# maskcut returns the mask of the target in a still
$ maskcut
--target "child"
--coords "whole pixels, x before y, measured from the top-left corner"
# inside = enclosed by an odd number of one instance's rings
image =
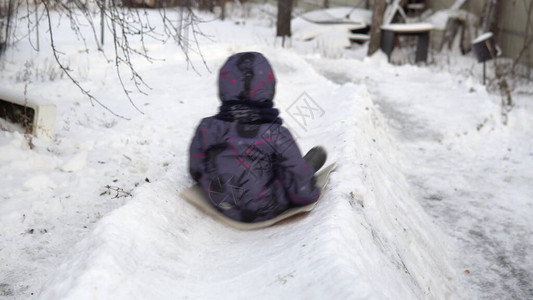
[[[290,132],[283,126],[277,109],[272,107],[276,81],[270,64],[262,54],[255,52],[244,52],[230,56],[221,69],[218,77],[219,97],[222,103],[218,115],[202,119],[190,145],[190,175],[204,189],[213,205],[226,216],[239,221],[248,222],[256,222],[273,218],[292,206],[300,206],[309,204],[318,200],[321,191],[315,186],[314,173],[323,165],[326,159],[325,151],[319,147],[315,147],[303,158]]]

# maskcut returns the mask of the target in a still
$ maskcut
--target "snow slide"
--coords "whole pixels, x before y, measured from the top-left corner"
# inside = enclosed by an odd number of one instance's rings
[[[383,118],[374,106],[365,86],[349,83],[337,86],[320,75],[301,57],[288,51],[266,48],[260,49],[273,63],[280,83],[278,87],[277,106],[282,108],[282,116],[298,137],[301,148],[305,150],[318,140],[329,149],[329,162],[338,161],[337,170],[332,174],[328,190],[315,210],[306,216],[263,230],[245,232],[222,226],[177,196],[192,183],[185,169],[187,142],[178,151],[177,158],[163,178],[141,186],[135,191],[133,199],[100,220],[88,235],[72,249],[70,258],[57,269],[50,282],[45,285],[40,295],[44,299],[147,299],[214,298],[241,299],[248,298],[413,299],[444,299],[453,297],[458,284],[449,262],[446,238],[436,227],[411,195],[407,182],[400,170],[401,158]],[[288,113],[303,89],[320,107],[324,114],[302,127]],[[201,111],[200,101],[192,101],[187,109]],[[301,89],[289,88],[298,85]]]

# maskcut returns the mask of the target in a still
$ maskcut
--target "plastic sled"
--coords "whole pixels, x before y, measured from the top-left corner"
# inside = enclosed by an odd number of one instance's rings
[[[231,227],[241,230],[254,230],[268,227],[293,216],[304,213],[309,212],[314,209],[318,201],[305,206],[296,207],[292,207],[272,219],[252,223],[240,222],[232,219],[219,212],[211,203],[202,188],[198,185],[194,185],[180,194],[181,197],[218,221]],[[321,196],[324,194],[329,178],[330,173],[335,169],[336,164],[334,162],[316,173],[316,184],[321,190]]]

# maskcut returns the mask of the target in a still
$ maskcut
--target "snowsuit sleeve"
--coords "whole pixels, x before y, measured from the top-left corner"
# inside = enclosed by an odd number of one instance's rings
[[[203,138],[202,139],[203,133],[202,123],[200,123],[193,137],[190,147],[189,156],[190,154],[189,161],[189,171],[192,178],[198,183],[203,173],[203,169],[205,164],[205,160],[207,159],[207,153],[202,142]]]
[[[315,170],[305,162],[291,133],[285,128],[281,126],[280,136],[276,138],[276,144],[277,177],[282,183],[287,196],[290,200],[291,204],[297,206],[303,206],[317,201],[320,195],[320,190],[316,187],[314,175]]]

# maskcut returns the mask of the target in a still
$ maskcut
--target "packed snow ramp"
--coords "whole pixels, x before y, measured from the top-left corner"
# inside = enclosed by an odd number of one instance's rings
[[[376,109],[364,85],[345,84],[337,86],[320,75],[301,57],[287,52],[277,55],[273,50],[267,54],[273,64],[280,82],[302,84],[312,99],[323,111],[322,117],[316,117],[301,131],[287,113],[299,95],[280,84],[277,106],[284,108],[282,116],[296,133],[302,151],[309,149],[314,141],[321,141],[330,154],[328,162],[337,162],[337,168],[331,175],[326,192],[314,210],[310,213],[268,228],[254,231],[241,231],[222,225],[179,197],[180,193],[192,184],[186,170],[186,144],[181,154],[165,177],[140,187],[135,191],[133,199],[100,220],[89,234],[73,249],[71,257],[58,269],[50,282],[44,287],[40,296],[44,299],[197,299],[213,298],[238,299],[262,298],[281,299],[445,299],[455,296],[457,283],[447,255],[445,238],[410,194],[410,187],[400,170],[401,158],[382,116]]]

